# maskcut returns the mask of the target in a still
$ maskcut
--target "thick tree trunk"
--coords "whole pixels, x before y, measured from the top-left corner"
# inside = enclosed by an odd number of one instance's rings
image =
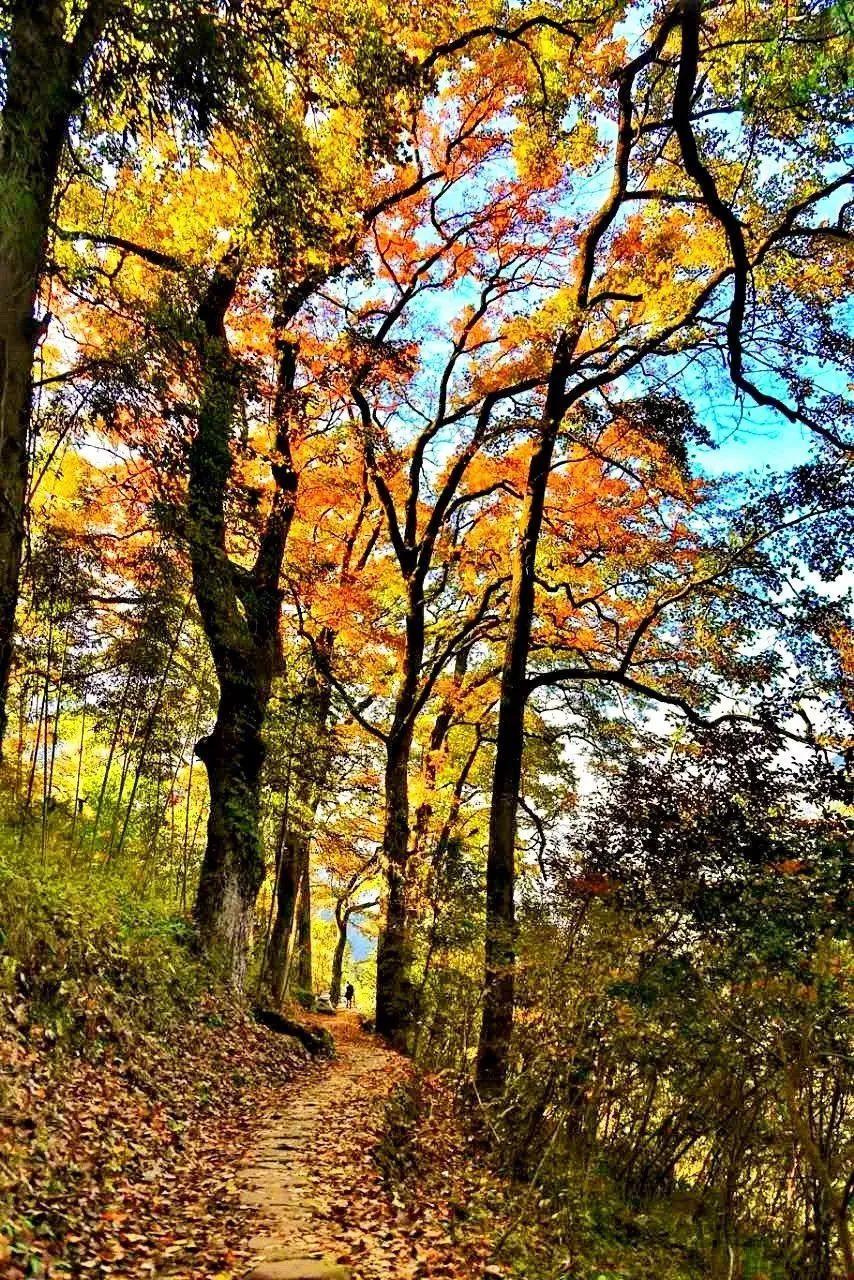
[[[231,562],[226,551],[225,499],[232,467],[231,438],[241,370],[230,354],[224,319],[235,292],[240,264],[237,253],[230,253],[215,273],[198,309],[198,350],[204,379],[196,432],[190,449],[187,523],[194,592],[219,681],[220,698],[214,731],[195,748],[207,769],[210,791],[208,836],[194,910],[203,946],[225,959],[234,986],[243,985],[255,903],[266,870],[259,835],[259,798],[264,749],[262,733],[271,691],[277,652],[280,602],[279,576],[292,514],[296,478],[290,463],[286,429],[296,352],[289,343],[282,346],[277,405],[277,447],[285,460],[273,467],[277,490],[251,572]]]
[[[195,916],[203,947],[223,959],[235,987],[243,986],[255,900],[265,874],[259,831],[260,788],[264,746],[261,735],[273,677],[279,606],[278,575],[285,537],[280,538],[279,557],[270,572],[246,571],[230,562],[225,547],[225,500],[232,463],[230,440],[239,387],[239,370],[229,351],[224,318],[237,287],[239,264],[236,256],[217,271],[198,309],[198,347],[204,379],[196,432],[189,455],[187,521],[193,588],[219,682],[219,704],[213,733],[196,745],[196,754],[205,765],[210,789],[210,814],[207,823],[207,843],[196,895]]]
[[[195,904],[195,916],[202,944],[209,953],[220,956],[227,966],[232,984],[239,989],[243,984],[249,951],[255,902],[266,871],[258,830],[261,769],[265,752],[261,735],[265,706],[252,689],[222,686],[216,725],[211,735],[200,741],[195,750],[207,769],[210,797],[207,842]]]
[[[385,811],[384,854],[386,863],[387,893],[385,924],[379,939],[377,959],[376,1028],[402,1051],[406,1051],[415,1019],[414,996],[415,990],[411,977],[412,962],[407,874],[410,835],[408,774],[412,735],[411,729],[399,737],[389,739],[385,777]]]
[[[532,614],[521,574],[516,574],[511,599],[509,631],[503,674],[490,815],[486,886],[485,982],[482,1019],[476,1066],[477,1087],[483,1096],[494,1096],[502,1091],[506,1078],[513,1019],[515,976],[515,838],[521,775],[525,697],[525,672]]]
[[[560,418],[558,406],[565,381],[565,353],[562,349],[555,360],[541,433],[529,464],[525,498],[520,518],[519,537],[514,553],[508,629],[503,667],[490,815],[486,886],[485,979],[483,1010],[476,1066],[476,1084],[482,1096],[493,1097],[502,1092],[507,1076],[513,1019],[515,980],[515,844],[522,764],[527,671],[535,596],[535,565],[550,470]]]
[[[386,915],[377,950],[376,1029],[401,1051],[408,1053],[416,1019],[416,989],[411,977],[412,963],[408,866],[410,853],[409,770],[417,695],[424,657],[425,617],[423,572],[407,561],[401,564],[407,574],[408,606],[405,635],[405,650],[401,683],[397,693],[393,723],[386,743],[385,810],[383,850],[387,882]]]
[[[25,331],[32,318],[36,293],[37,263],[31,259],[29,272],[21,260],[20,273],[10,271],[8,262],[0,262],[0,358],[2,370],[2,394],[0,412],[0,580],[0,750],[5,736],[7,718],[6,706],[13,655],[13,645],[25,522],[25,508],[29,469],[29,427],[32,398],[32,369],[34,341]]]
[[[0,750],[6,726],[6,703],[11,669],[29,477],[34,353],[43,332],[35,312],[59,167],[67,129],[78,102],[76,82],[100,35],[109,14],[111,0],[91,0],[73,40],[66,40],[66,0],[33,0],[15,5],[7,37],[5,100],[0,118],[0,426]]]

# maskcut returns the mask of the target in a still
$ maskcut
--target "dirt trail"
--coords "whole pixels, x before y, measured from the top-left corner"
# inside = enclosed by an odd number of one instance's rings
[[[393,1255],[406,1252],[406,1238],[394,1230],[395,1213],[372,1157],[381,1129],[386,1098],[408,1070],[404,1059],[361,1030],[356,1013],[340,1013],[324,1022],[336,1039],[337,1059],[313,1067],[281,1100],[281,1108],[269,1114],[262,1138],[250,1149],[240,1174],[241,1199],[262,1212],[262,1228],[250,1243],[254,1256],[249,1273],[251,1280],[363,1280],[412,1274],[403,1256],[390,1268]]]

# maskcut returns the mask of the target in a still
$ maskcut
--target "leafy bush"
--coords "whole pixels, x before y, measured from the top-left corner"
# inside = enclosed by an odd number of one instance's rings
[[[142,896],[118,874],[75,871],[49,860],[44,863],[23,850],[0,848],[0,993],[16,1021],[43,1025],[53,1038],[83,1045],[118,1037],[131,1019],[137,1029],[157,1027],[192,1000],[211,977],[192,950],[192,927],[156,898]]]

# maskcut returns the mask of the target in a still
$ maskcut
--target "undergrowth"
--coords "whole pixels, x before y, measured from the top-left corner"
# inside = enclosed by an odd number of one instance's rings
[[[191,926],[154,897],[142,897],[117,874],[74,872],[48,861],[45,865],[20,851],[0,848],[0,991],[18,1021],[24,1019],[42,1026],[48,1035],[78,1048],[121,1033],[122,1024],[130,1019],[135,1028],[154,1029],[185,1009],[214,978],[193,952]]]
[[[583,1181],[567,1170],[561,1187],[545,1191],[536,1184],[513,1180],[501,1167],[500,1154],[486,1116],[471,1097],[463,1104],[450,1078],[420,1074],[398,1091],[388,1105],[386,1134],[378,1155],[385,1177],[413,1214],[423,1212],[444,1194],[455,1209],[453,1227],[458,1243],[480,1257],[487,1280],[706,1280],[713,1274],[687,1223],[666,1204],[641,1212],[622,1201],[605,1177]]]
[[[242,1243],[251,1234],[233,1184],[233,1170],[258,1109],[305,1063],[298,1044],[262,1029],[196,953],[191,925],[155,895],[142,894],[118,869],[80,873],[53,859],[0,840],[0,1273],[5,1278],[74,1276],[220,1278],[242,1275]]]

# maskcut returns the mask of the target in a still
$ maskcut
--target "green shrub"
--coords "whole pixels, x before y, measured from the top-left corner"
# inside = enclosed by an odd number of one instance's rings
[[[74,871],[49,858],[45,864],[25,851],[0,847],[0,993],[18,1021],[43,1026],[56,1040],[67,1040],[78,1045],[119,1037],[132,1020],[135,1029],[154,1029],[190,1001],[211,978],[192,949],[193,932],[189,923],[156,898],[139,894],[119,873]]]

